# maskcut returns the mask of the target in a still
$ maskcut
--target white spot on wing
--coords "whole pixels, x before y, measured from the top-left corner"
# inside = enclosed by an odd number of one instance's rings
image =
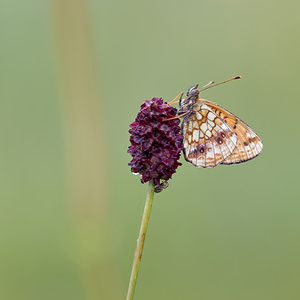
[[[216,126],[215,125],[213,121],[208,120],[208,122],[207,123],[212,127]]]
[[[207,116],[208,119],[212,121],[215,119],[215,115],[211,112],[209,112]]]
[[[211,110],[206,104],[202,104],[201,107],[201,111],[202,109],[205,110],[211,111]]]
[[[196,112],[196,117],[199,121],[200,120],[202,119],[202,115],[198,112]]]
[[[221,126],[221,127],[224,131],[228,131],[228,126],[226,124],[222,123]]]
[[[199,141],[199,130],[194,130],[193,133],[193,140],[197,142]]]
[[[200,126],[200,128],[204,133],[207,129],[207,125],[208,124],[204,123]]]
[[[196,120],[195,122],[194,120],[193,125],[195,129],[199,129],[199,124]]]
[[[206,134],[206,136],[210,138],[212,136],[211,131],[207,130],[205,134]]]
[[[184,143],[184,148],[187,148],[188,144],[188,141],[186,140],[185,139],[183,145]]]

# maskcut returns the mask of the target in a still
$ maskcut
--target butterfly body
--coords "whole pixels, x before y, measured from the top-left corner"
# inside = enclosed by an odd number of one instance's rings
[[[231,113],[213,102],[203,99],[199,97],[200,91],[197,89],[198,85],[195,85],[188,90],[186,98],[179,101],[179,109],[178,114],[183,115],[182,128],[184,151],[185,159],[198,167],[214,167],[220,164],[231,164],[243,162],[252,159],[261,153],[263,146],[262,141],[258,136],[247,124]]]

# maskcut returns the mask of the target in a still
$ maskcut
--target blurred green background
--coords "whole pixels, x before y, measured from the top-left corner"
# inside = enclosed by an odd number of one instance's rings
[[[154,203],[136,290],[135,299],[275,300],[300,298],[300,258],[299,135],[299,42],[299,1],[136,1],[0,0],[0,7],[0,160],[0,299],[10,300],[61,299],[125,299],[147,186],[140,184],[138,177],[131,174],[128,165],[129,125],[135,117],[142,102],[153,97],[163,97],[167,102],[196,83],[203,85],[211,80],[220,81],[242,74],[243,79],[204,92],[202,96],[217,103],[235,113],[258,132],[264,143],[264,150],[258,158],[244,164],[217,167],[212,169],[198,169],[182,160],[183,164],[170,182],[169,188],[155,196]]]

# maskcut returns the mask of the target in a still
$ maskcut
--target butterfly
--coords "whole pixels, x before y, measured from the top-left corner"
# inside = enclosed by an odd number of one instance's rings
[[[229,111],[210,101],[200,98],[199,93],[206,89],[232,80],[242,78],[239,76],[213,85],[212,81],[199,90],[197,85],[193,86],[187,91],[186,98],[182,99],[182,93],[179,102],[178,117],[183,117],[181,128],[183,137],[184,156],[187,161],[198,167],[214,167],[220,164],[229,165],[244,162],[254,158],[260,154],[263,148],[263,144],[259,136],[244,122]]]

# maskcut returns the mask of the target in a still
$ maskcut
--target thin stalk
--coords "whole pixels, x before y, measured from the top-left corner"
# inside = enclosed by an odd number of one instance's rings
[[[150,181],[148,187],[143,215],[141,223],[140,230],[137,242],[133,263],[130,279],[127,295],[126,300],[131,300],[133,299],[138,275],[140,263],[142,256],[145,239],[149,221],[152,206],[154,193],[154,189],[155,187],[152,181]]]

